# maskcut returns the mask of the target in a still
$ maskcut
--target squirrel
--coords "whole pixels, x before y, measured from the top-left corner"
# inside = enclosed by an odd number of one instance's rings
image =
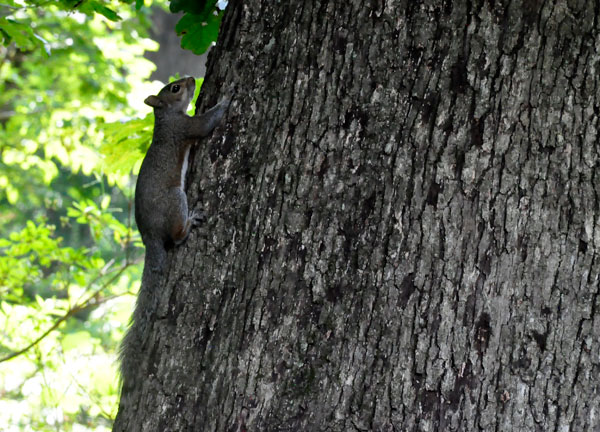
[[[150,265],[152,271],[161,271],[164,267],[166,256],[165,245],[170,244],[180,245],[186,239],[193,225],[197,225],[202,218],[195,212],[188,212],[187,200],[184,190],[190,148],[198,138],[205,137],[217,126],[228,107],[230,100],[225,100],[200,116],[190,117],[185,113],[195,91],[195,78],[187,77],[173,82],[164,87],[156,96],[150,96],[143,102],[154,108],[155,120],[152,142],[142,163],[137,180],[135,195],[135,219],[146,249],[146,265]]]
[[[147,331],[156,312],[156,294],[157,284],[164,272],[166,261],[166,248],[172,245],[178,245],[185,241],[192,227],[201,221],[201,216],[193,211],[189,212],[187,200],[184,189],[190,149],[197,139],[208,135],[219,124],[230,104],[230,100],[226,99],[199,116],[190,117],[185,113],[195,91],[195,80],[192,76],[169,83],[156,95],[149,96],[144,102],[154,109],[155,121],[152,142],[143,160],[137,180],[135,194],[135,219],[146,249],[142,283],[132,319],[132,324],[123,341],[120,354],[121,364],[121,376],[123,387],[131,386],[143,360],[141,353],[147,337]]]

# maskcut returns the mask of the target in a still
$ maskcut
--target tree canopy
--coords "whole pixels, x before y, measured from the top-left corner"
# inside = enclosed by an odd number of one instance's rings
[[[147,81],[154,65],[143,57],[145,51],[157,49],[157,44],[148,37],[152,7],[167,7],[166,2],[85,0],[4,0],[0,6],[0,232],[0,382],[0,423],[8,430],[109,430],[116,412],[119,387],[116,358],[117,346],[126,328],[139,284],[142,249],[133,220],[133,178],[151,138],[152,116],[142,100],[160,87]],[[181,45],[197,53],[207,49],[216,37],[221,15],[215,2],[206,2],[199,11],[194,2],[177,1],[171,4],[172,11],[186,11],[176,30],[185,35]]]

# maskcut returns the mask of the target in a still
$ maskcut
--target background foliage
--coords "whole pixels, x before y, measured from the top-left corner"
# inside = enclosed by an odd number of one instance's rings
[[[158,48],[147,36],[151,5],[141,0],[120,2],[108,0],[3,0],[0,6],[0,322],[0,424],[5,431],[86,430],[110,430],[117,408],[119,387],[116,355],[118,343],[124,334],[139,285],[143,252],[134,224],[132,202],[135,173],[150,142],[153,118],[141,101],[160,87],[146,82],[154,66],[143,58],[143,51]],[[197,52],[207,49],[216,37],[221,14],[215,2],[208,2],[198,11],[196,2],[180,2],[171,9],[186,12],[177,28],[186,41],[181,44]]]

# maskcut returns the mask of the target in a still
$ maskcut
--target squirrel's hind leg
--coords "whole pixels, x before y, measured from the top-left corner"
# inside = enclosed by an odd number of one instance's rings
[[[178,245],[184,242],[187,238],[192,228],[200,224],[204,217],[202,213],[198,213],[194,211],[188,211],[187,203],[187,199],[183,191],[179,188],[174,188],[170,194],[169,217],[169,234],[174,244]]]
[[[177,229],[177,232],[173,233],[173,239],[175,244],[179,245],[185,241],[189,235],[192,228],[201,224],[204,219],[204,215],[202,213],[198,213],[194,211],[190,211],[182,227]]]

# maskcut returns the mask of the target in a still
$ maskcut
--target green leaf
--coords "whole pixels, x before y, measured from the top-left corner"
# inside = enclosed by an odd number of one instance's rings
[[[121,17],[114,11],[103,4],[99,2],[95,1],[90,2],[94,11],[104,16],[108,19],[112,21],[120,21]]]
[[[94,12],[102,15],[108,19],[112,21],[120,21],[122,18],[113,10],[106,6],[104,2],[100,0],[87,0],[82,3],[78,8],[80,11],[89,15],[93,15]]]
[[[34,48],[39,42],[35,37],[31,28],[21,23],[2,17],[0,20],[0,29],[4,34],[8,36],[8,41],[12,40],[20,49],[27,50]],[[5,46],[7,41],[5,37]]]
[[[178,35],[182,36],[181,45],[182,48],[190,50],[198,55],[206,52],[213,42],[217,39],[223,11],[217,11],[216,9],[207,13],[203,13],[198,15],[189,13],[183,16],[177,24],[175,29]]]
[[[215,9],[217,2],[216,0],[172,0],[170,3],[169,8],[172,13],[183,12],[194,14],[202,14],[206,10],[211,10]]]
[[[104,168],[107,173],[116,174],[127,174],[131,172],[135,164],[142,158],[152,139],[152,132],[154,120],[153,114],[151,113],[142,119],[135,119],[125,122],[106,123],[102,127],[105,137],[105,139],[99,151],[105,156],[104,163]]]
[[[110,203],[111,199],[110,195],[105,195],[102,199],[100,206],[101,209],[103,210],[107,210]]]

